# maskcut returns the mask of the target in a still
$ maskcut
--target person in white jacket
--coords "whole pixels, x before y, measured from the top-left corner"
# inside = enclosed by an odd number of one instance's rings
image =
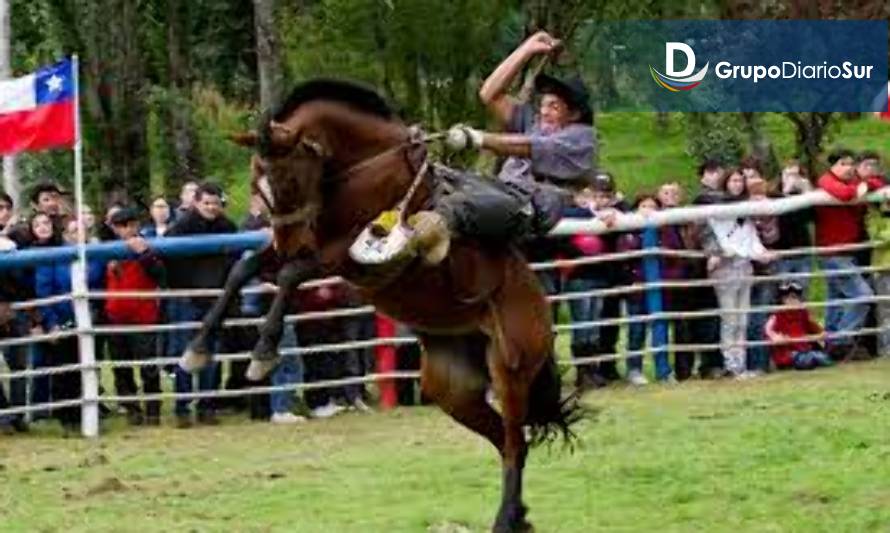
[[[709,278],[716,280],[715,290],[720,308],[721,326],[721,348],[724,358],[725,369],[734,377],[743,379],[754,376],[746,370],[746,352],[745,345],[752,280],[752,260],[764,263],[774,260],[774,255],[765,248],[759,238],[753,221],[747,218],[710,218],[703,236],[703,248],[708,257],[708,270]],[[725,182],[726,197],[729,202],[746,200],[745,177],[739,171],[730,171]]]

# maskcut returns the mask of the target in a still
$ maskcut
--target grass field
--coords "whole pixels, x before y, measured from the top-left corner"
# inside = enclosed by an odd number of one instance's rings
[[[25,436],[0,439],[0,529],[5,532],[250,531],[364,532],[485,531],[492,520],[499,494],[499,468],[490,447],[433,408],[408,408],[369,415],[350,414],[289,429],[230,418],[222,427],[176,430],[171,427],[131,430],[114,421],[100,440],[61,439],[55,426],[48,423]],[[585,402],[601,412],[580,428],[581,445],[572,455],[559,448],[534,450],[527,469],[526,500],[538,532],[725,531],[890,532],[890,360],[809,373],[783,373],[750,382],[691,382],[672,388],[653,386],[639,390],[616,388],[589,394]]]

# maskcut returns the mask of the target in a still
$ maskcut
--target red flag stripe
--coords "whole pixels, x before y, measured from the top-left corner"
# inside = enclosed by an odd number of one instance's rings
[[[74,101],[69,100],[56,103],[41,105],[33,110],[17,112],[6,114],[0,114],[0,155],[7,155],[25,151],[39,150],[49,148],[72,147],[75,141]]]

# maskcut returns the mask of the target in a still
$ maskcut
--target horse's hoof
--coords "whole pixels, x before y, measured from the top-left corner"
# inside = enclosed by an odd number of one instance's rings
[[[261,381],[270,373],[275,369],[279,362],[278,358],[273,359],[268,359],[264,360],[252,359],[246,371],[245,375],[248,380],[256,382]]]
[[[190,346],[183,354],[180,359],[178,365],[182,370],[188,373],[194,373],[206,367],[210,361],[210,355],[208,352],[196,350]]]
[[[493,533],[534,533],[534,526],[528,521],[523,520],[518,523],[510,525],[500,525],[496,524],[492,529]]]

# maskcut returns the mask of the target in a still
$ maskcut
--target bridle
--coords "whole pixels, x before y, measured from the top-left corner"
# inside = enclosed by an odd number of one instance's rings
[[[395,161],[405,161],[415,174],[413,181],[398,207],[401,211],[412,198],[428,169],[428,161],[426,145],[430,142],[444,138],[447,133],[441,132],[426,134],[417,125],[408,128],[408,136],[405,140],[374,155],[359,161],[346,169],[324,179],[324,184],[337,184],[359,178]],[[317,204],[305,205],[285,214],[274,214],[271,200],[262,188],[258,186],[257,191],[271,213],[270,220],[272,228],[302,224],[315,219],[320,209]]]

